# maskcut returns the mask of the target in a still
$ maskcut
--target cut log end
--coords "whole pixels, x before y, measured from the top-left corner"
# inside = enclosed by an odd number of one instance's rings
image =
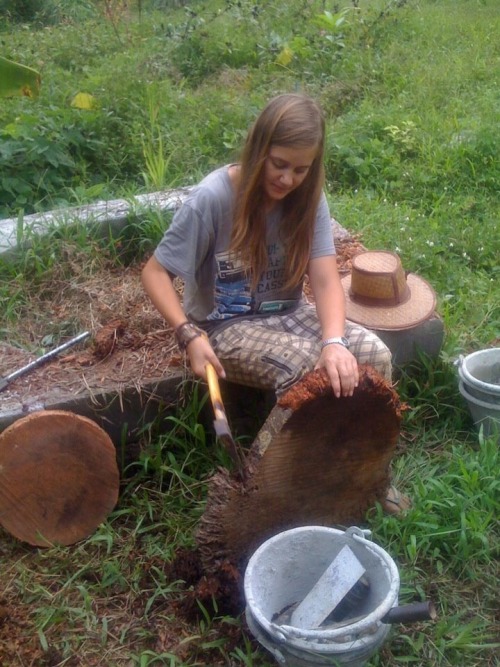
[[[49,410],[33,413],[15,422],[0,435],[0,524],[15,537],[34,546],[66,545],[75,543],[91,534],[113,509],[118,499],[119,477],[115,447],[106,432],[90,419],[67,411]]]

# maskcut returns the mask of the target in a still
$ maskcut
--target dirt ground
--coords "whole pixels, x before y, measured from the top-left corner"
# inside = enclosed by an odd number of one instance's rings
[[[145,561],[138,545],[137,559],[141,561],[143,595],[110,594],[108,598],[93,599],[94,613],[110,621],[110,634],[105,651],[91,631],[82,647],[82,652],[66,658],[53,644],[63,644],[64,636],[70,644],[73,628],[67,627],[62,618],[54,627],[46,629],[47,635],[53,638],[48,649],[43,648],[35,626],[36,609],[16,595],[13,585],[0,593],[0,666],[5,667],[131,667],[136,663],[129,658],[135,647],[120,643],[117,638],[121,629],[127,630],[128,642],[137,635],[137,644],[155,654],[175,655],[176,663],[154,661],[154,664],[192,664],[201,667],[228,667],[228,662],[221,653],[220,646],[227,655],[247,641],[257,647],[245,625],[226,623],[221,617],[227,615],[238,616],[244,608],[243,598],[238,595],[240,574],[230,566],[221,569],[218,577],[207,577],[201,572],[198,555],[195,550],[181,549],[167,566],[161,558]],[[156,584],[154,572],[161,569],[167,581],[184,581],[177,593],[159,598],[147,613],[148,591]],[[205,637],[200,638],[200,624],[207,621],[198,603],[211,611],[213,597],[218,601],[218,610]],[[34,551],[33,582],[38,581],[37,571],[41,568]],[[19,557],[27,560],[26,550],[20,545]],[[140,639],[145,628],[150,638],[146,643]]]

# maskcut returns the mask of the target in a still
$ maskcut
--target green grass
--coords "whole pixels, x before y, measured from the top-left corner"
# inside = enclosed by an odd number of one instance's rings
[[[2,55],[42,70],[42,90],[40,100],[6,99],[0,110],[0,214],[5,216],[119,196],[196,182],[208,169],[234,159],[250,121],[271,94],[300,88],[318,97],[327,114],[327,192],[333,215],[368,247],[396,250],[406,268],[420,274],[434,285],[447,334],[439,360],[425,360],[399,379],[398,391],[408,407],[403,420],[400,451],[393,464],[396,484],[413,498],[413,508],[400,520],[373,510],[366,522],[376,540],[397,560],[401,574],[401,602],[433,598],[439,613],[438,621],[397,627],[369,666],[493,667],[498,649],[498,577],[499,509],[498,444],[477,433],[458,390],[454,361],[459,354],[500,343],[499,230],[500,6],[496,0],[424,0],[339,2],[337,8],[318,2],[257,3],[207,0],[190,3],[144,1],[141,19],[112,2],[113,14],[107,20],[92,2],[51,2],[66,18],[45,27],[10,24],[2,34]],[[271,666],[269,657],[242,629],[240,620],[204,602],[194,621],[176,612],[187,593],[171,568],[177,550],[190,547],[206,496],[206,480],[216,466],[228,463],[200,425],[201,401],[196,392],[171,421],[167,434],[152,423],[143,433],[141,457],[123,471],[119,506],[93,536],[76,546],[36,551],[1,533],[0,656],[14,665],[66,666],[228,665]],[[43,239],[18,226],[31,246],[13,261],[0,263],[0,333],[5,340],[37,350],[43,345],[39,336],[27,341],[19,322],[31,319],[32,330],[58,337],[79,332],[76,320],[57,321],[37,309],[58,287],[82,274],[92,276],[144,259],[169,223],[152,214],[132,219],[121,239],[99,237],[80,227],[53,230]],[[76,110],[69,104],[78,91],[92,93],[98,104],[93,111]]]

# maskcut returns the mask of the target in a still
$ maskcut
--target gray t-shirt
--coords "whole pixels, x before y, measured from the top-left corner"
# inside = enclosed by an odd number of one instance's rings
[[[240,259],[228,251],[233,221],[235,194],[228,172],[229,166],[224,166],[207,175],[189,195],[175,215],[162,240],[155,251],[154,256],[165,269],[184,280],[184,309],[188,317],[196,322],[216,325],[238,316],[250,317],[285,312],[297,306],[302,296],[302,284],[290,289],[284,289],[285,277],[285,261],[284,248],[280,236],[281,207],[277,207],[267,216],[267,237],[268,267],[263,273],[256,290],[251,290],[249,278]],[[335,254],[331,221],[326,198],[323,193],[318,208],[310,259]]]

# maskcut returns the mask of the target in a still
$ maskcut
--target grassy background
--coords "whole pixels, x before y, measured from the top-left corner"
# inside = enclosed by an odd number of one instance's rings
[[[436,288],[447,335],[440,358],[401,378],[398,390],[408,404],[395,471],[397,484],[414,498],[414,508],[401,520],[374,513],[366,519],[376,541],[389,551],[401,567],[403,603],[431,596],[439,610],[438,622],[398,627],[370,667],[391,667],[402,664],[479,667],[496,664],[494,642],[498,640],[498,445],[477,435],[458,391],[454,361],[458,354],[500,343],[499,231],[500,5],[494,0],[319,2],[144,2],[140,3],[55,1],[17,3],[0,0],[2,54],[42,71],[41,98],[4,100],[0,112],[0,213],[7,216],[193,183],[210,168],[235,158],[249,122],[272,94],[302,89],[320,99],[328,117],[327,190],[333,215],[347,228],[362,235],[364,245],[399,251],[405,267],[422,275]],[[267,656],[240,631],[240,620],[202,609],[198,625],[181,627],[176,640],[165,635],[180,587],[165,574],[174,551],[192,543],[193,530],[203,508],[206,479],[215,466],[214,451],[198,421],[199,401],[194,399],[181,409],[168,435],[145,436],[143,457],[125,475],[119,507],[93,537],[72,549],[32,550],[1,535],[3,604],[17,607],[16,623],[0,620],[9,664],[29,664],[21,646],[29,647],[38,665],[268,665]],[[118,259],[114,242],[101,243],[77,229],[39,240],[15,262],[0,265],[1,333],[8,340],[39,348],[42,343],[16,340],[16,323],[39,292],[73,273],[75,255],[88,273]],[[140,261],[158,239],[166,222],[153,218],[130,227],[137,253],[127,261]],[[78,92],[90,93],[96,101],[93,110],[74,109],[70,103]]]

